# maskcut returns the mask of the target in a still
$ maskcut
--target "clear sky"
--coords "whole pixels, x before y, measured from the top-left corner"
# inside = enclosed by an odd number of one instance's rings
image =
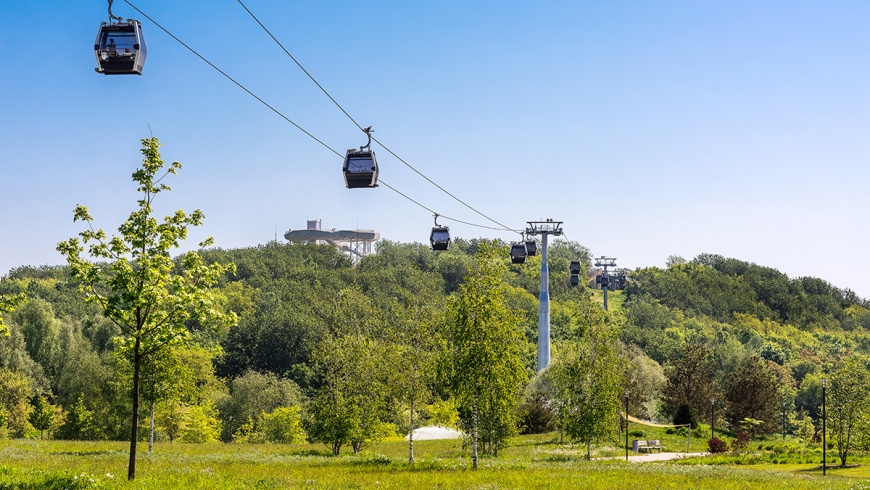
[[[870,3],[862,1],[550,1],[488,0],[291,2],[275,0],[245,0],[246,4],[287,48],[362,125],[374,125],[376,137],[433,180],[489,216],[513,228],[545,217],[563,221],[566,236],[626,267],[663,266],[668,255],[716,253],[776,268],[792,277],[812,275],[870,298],[868,246],[870,197]],[[122,1],[114,1],[114,14],[142,21],[149,49],[143,77],[97,75],[92,47],[100,23],[107,18],[105,1],[42,0],[0,2],[0,275],[19,265],[61,264],[55,245],[82,230],[71,218],[76,203],[88,204],[98,226],[113,231],[136,205],[131,173],[140,162],[139,141],[151,131],[161,140],[164,159],[184,164],[158,208],[162,211],[202,209],[206,224],[191,236],[191,246],[208,234],[223,248],[259,245],[318,217],[326,228],[379,230],[385,239],[426,242],[433,216],[386,188],[345,190],[338,158],[231,83]],[[131,0],[137,7],[291,119],[341,153],[366,141],[363,136],[259,27],[235,0]],[[439,191],[376,145],[382,179],[438,213],[476,223],[492,225]],[[456,236],[516,239],[516,235],[442,220]]]

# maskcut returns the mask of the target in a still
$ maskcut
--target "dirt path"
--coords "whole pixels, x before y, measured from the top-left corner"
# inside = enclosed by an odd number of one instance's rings
[[[629,462],[637,463],[661,461],[694,457],[706,456],[709,453],[680,453],[670,452],[648,453],[639,454],[630,452],[629,455]],[[624,459],[624,455],[617,457],[605,458],[614,460],[619,459]]]
[[[662,461],[695,457],[706,456],[708,453],[686,453],[664,452],[657,453],[637,454],[633,455],[629,452],[629,462],[641,462]]]

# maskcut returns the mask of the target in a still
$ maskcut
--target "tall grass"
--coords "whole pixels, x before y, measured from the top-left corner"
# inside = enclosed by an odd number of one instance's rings
[[[771,489],[870,488],[870,482],[860,480],[858,475],[831,473],[826,479],[811,469],[815,464],[779,468],[773,465],[755,467],[726,465],[654,463],[632,464],[617,459],[585,461],[585,448],[574,444],[559,444],[555,435],[519,437],[496,458],[483,457],[479,471],[472,470],[469,454],[463,450],[461,441],[416,441],[415,447],[416,464],[407,463],[407,442],[398,438],[386,441],[356,455],[351,453],[332,458],[322,446],[306,445],[181,444],[157,444],[153,454],[142,453],[138,461],[135,488],[251,488],[492,488],[652,488],[671,489],[704,488],[730,489],[757,488]],[[125,479],[127,451],[124,442],[0,441],[0,489],[61,488],[80,489],[133,488]]]

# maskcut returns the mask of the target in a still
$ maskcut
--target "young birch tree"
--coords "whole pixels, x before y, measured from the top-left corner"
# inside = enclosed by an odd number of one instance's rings
[[[140,195],[138,207],[118,229],[120,235],[109,236],[101,229],[95,229],[87,206],[77,205],[74,212],[74,221],[86,221],[89,228],[75,237],[58,244],[57,248],[67,260],[72,278],[89,301],[99,306],[103,315],[117,325],[122,332],[117,345],[129,358],[133,367],[132,386],[132,411],[128,479],[135,479],[136,445],[138,438],[141,370],[145,360],[169,346],[184,341],[190,336],[185,323],[195,321],[203,325],[219,326],[235,322],[235,314],[223,314],[215,305],[209,290],[225,272],[235,269],[232,265],[206,264],[197,252],[187,252],[176,264],[170,254],[187,236],[188,226],[201,226],[204,215],[199,209],[188,215],[182,209],[160,222],[154,217],[153,202],[157,195],[171,189],[161,181],[167,176],[176,173],[182,167],[177,161],[167,167],[160,155],[158,139],[151,137],[142,140],[143,164],[132,175]],[[199,245],[206,248],[213,241],[209,239]]]
[[[870,381],[870,375],[863,361],[855,358],[850,358],[843,361],[831,377],[827,412],[828,420],[827,429],[835,439],[839,458],[842,466],[846,466],[850,450],[855,444],[855,439],[859,440],[865,437],[867,424],[866,418],[870,410],[870,395],[867,391],[867,386]]]
[[[432,394],[430,388],[437,376],[437,364],[445,349],[443,338],[434,320],[434,306],[422,300],[420,303],[400,309],[393,333],[394,339],[387,352],[391,369],[390,383],[393,389],[395,398],[409,407],[409,434],[408,438],[409,462],[414,464],[414,431],[417,427],[417,414],[420,405],[431,400]]]
[[[620,406],[620,388],[623,384],[623,373],[626,360],[619,355],[617,336],[613,328],[603,324],[603,318],[590,323],[582,337],[578,341],[564,343],[547,372],[554,387],[554,400],[558,409],[560,427],[568,437],[586,443],[588,459],[592,443],[612,435],[617,422],[617,411]]]
[[[488,431],[483,435],[493,454],[506,437],[515,432],[519,406],[524,385],[530,376],[522,360],[522,333],[517,316],[507,307],[505,299],[505,283],[501,275],[504,269],[493,245],[482,243],[475,258],[474,266],[469,272],[449,308],[449,339],[452,351],[449,357],[452,365],[453,390],[459,404],[465,426],[471,429],[473,468],[478,469],[478,446],[482,426]]]

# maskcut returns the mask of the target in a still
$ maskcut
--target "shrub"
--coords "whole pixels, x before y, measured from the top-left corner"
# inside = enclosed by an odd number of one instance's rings
[[[216,417],[210,407],[206,406],[194,406],[189,408],[185,425],[179,433],[179,438],[184,442],[197,443],[216,442],[219,440],[221,431],[221,422]]]
[[[551,406],[551,401],[548,395],[542,391],[535,391],[532,395],[528,397],[520,408],[521,414],[521,428],[520,433],[525,434],[536,434],[545,433],[553,430],[553,424],[554,412]]]
[[[723,453],[728,451],[728,444],[724,441],[715,437],[710,439],[707,442],[710,453]]]
[[[731,445],[732,451],[738,452],[744,450],[748,447],[750,441],[750,437],[748,433],[744,431],[739,431],[737,434],[737,438],[733,440]]]
[[[299,406],[287,406],[277,408],[270,413],[261,416],[263,430],[265,438],[268,442],[279,443],[303,443],[306,437],[302,428],[301,417],[301,411]]]

